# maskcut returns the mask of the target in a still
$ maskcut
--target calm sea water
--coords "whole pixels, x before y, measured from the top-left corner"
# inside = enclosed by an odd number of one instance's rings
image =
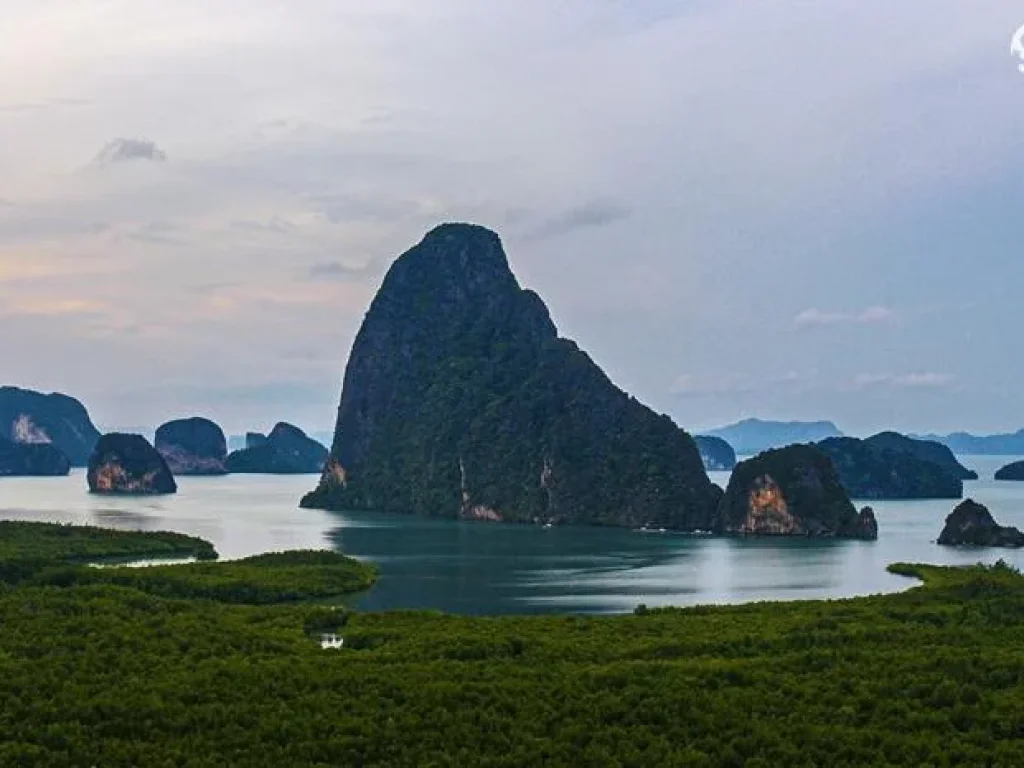
[[[66,479],[0,479],[0,518],[68,522],[128,529],[181,531],[211,540],[225,559],[268,551],[301,548],[334,548],[379,564],[382,576],[373,590],[355,602],[362,609],[430,608],[474,614],[553,612],[625,612],[644,602],[649,606],[853,596],[904,589],[912,582],[886,573],[885,566],[896,560],[960,565],[1002,558],[1024,568],[1024,551],[952,549],[933,544],[954,501],[875,502],[881,537],[877,542],[724,539],[591,528],[550,528],[427,520],[402,516],[330,513],[298,509],[297,500],[316,483],[316,476],[232,476],[221,478],[181,478],[177,496],[141,499],[118,499],[89,496],[79,471]],[[977,470],[983,479],[968,484],[967,494],[987,505],[999,522],[1024,528],[1024,483],[996,483],[991,476],[1012,457],[962,457],[963,463]],[[713,473],[714,481],[725,486],[729,473]]]

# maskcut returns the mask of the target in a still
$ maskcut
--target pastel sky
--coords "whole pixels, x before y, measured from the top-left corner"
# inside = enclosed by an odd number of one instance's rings
[[[882,429],[991,431],[1024,427],[1022,328],[1024,321],[1024,76],[1010,52],[1011,36],[1024,22],[1024,5],[1008,0],[486,0],[0,0],[0,382],[76,394],[102,427],[154,426],[171,417],[206,414],[234,432],[288,420],[312,430],[330,429],[350,343],[389,262],[438,221],[471,220],[499,230],[518,278],[545,298],[562,333],[576,339],[620,386],[696,431],[743,417],[833,419],[853,433]]]

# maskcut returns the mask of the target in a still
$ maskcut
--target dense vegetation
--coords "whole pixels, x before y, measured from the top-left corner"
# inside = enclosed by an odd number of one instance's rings
[[[269,604],[305,601],[338,596],[367,589],[375,582],[376,574],[373,567],[337,553],[328,551],[294,551],[266,554],[230,562],[157,566],[140,568],[131,567],[78,569],[73,573],[56,571],[44,574],[34,583],[53,583],[67,586],[105,583],[128,587],[159,596],[210,599],[226,603]]]
[[[619,617],[466,618],[427,613],[351,614],[316,605],[248,606],[209,600],[171,599],[116,585],[0,588],[0,765],[292,766],[553,765],[580,766],[1017,766],[1024,765],[1024,578],[1008,567],[955,569],[900,565],[895,572],[924,579],[925,586],[901,594],[832,602],[779,603],[647,611]],[[342,629],[344,649],[321,650],[318,632]]]
[[[199,538],[171,532],[152,532],[118,531],[101,528],[18,521],[0,521],[0,582],[16,583],[44,569],[64,565],[116,559],[183,558],[193,557],[200,560],[216,560],[217,554],[211,544]]]
[[[658,415],[616,387],[575,343],[559,337],[542,299],[517,283],[497,235],[481,227],[453,224],[438,227],[393,264],[359,331],[347,366],[331,462],[319,487],[302,502],[307,506],[340,509],[368,509],[434,516],[633,526],[647,525],[686,530],[707,529],[721,492],[709,482],[694,441],[666,416]]]
[[[951,474],[962,480],[978,480],[978,474],[962,465],[951,450],[941,442],[917,438],[913,438],[891,431],[885,431],[869,437],[865,441],[868,445],[882,451],[893,451],[909,453],[922,460],[937,464]]]

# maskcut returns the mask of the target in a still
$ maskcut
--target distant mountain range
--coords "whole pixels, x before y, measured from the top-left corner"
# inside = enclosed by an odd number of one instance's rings
[[[816,442],[834,437],[843,437],[844,433],[837,428],[835,424],[829,421],[802,422],[798,421],[784,422],[755,419],[747,419],[703,434],[723,439],[732,446],[737,455],[754,455],[773,448],[779,448],[794,444]]]
[[[1024,429],[1013,433],[979,436],[964,432],[958,432],[945,435],[928,435],[914,436],[923,439],[936,441],[945,444],[955,453],[965,455],[1024,455]]]
[[[766,450],[798,443],[818,442],[833,437],[845,437],[844,433],[831,421],[774,421],[751,418],[723,427],[705,432],[706,435],[723,439],[733,447],[737,455],[754,455]],[[1024,456],[1024,428],[1014,433],[987,435],[974,435],[963,431],[949,434],[910,434],[913,438],[941,443],[960,455],[1003,455]]]

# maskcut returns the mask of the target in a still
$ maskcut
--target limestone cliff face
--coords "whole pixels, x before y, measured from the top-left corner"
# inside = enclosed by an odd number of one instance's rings
[[[177,493],[177,485],[165,460],[145,438],[139,435],[112,433],[100,438],[89,461],[86,479],[91,493],[110,495],[152,495]]]
[[[858,513],[843,488],[832,464],[826,456],[811,446],[799,445],[765,452],[736,466],[716,515],[714,530],[719,533],[764,536],[814,536],[877,539],[877,527],[872,510],[868,509]]]
[[[29,445],[52,444],[64,454],[73,466],[85,466],[100,435],[82,404],[73,398],[60,394],[46,394],[13,387],[0,387],[0,437],[15,443]]]
[[[178,476],[197,475],[226,475],[227,442],[224,433],[216,423],[204,418],[195,417],[168,422],[157,430],[155,438],[155,447],[167,462],[173,474]]]
[[[766,474],[757,477],[747,493],[747,514],[736,532],[744,534],[765,535],[789,535],[806,533],[806,528],[789,510],[789,506],[784,494],[773,477]]]
[[[707,527],[720,492],[709,482],[693,440],[665,416],[659,416],[617,388],[575,343],[559,337],[542,300],[516,282],[497,234],[480,227],[456,224],[439,226],[393,264],[358,333],[346,371],[331,457],[319,487],[302,501],[307,507],[377,510],[474,519],[625,525],[651,524],[685,530]]]

